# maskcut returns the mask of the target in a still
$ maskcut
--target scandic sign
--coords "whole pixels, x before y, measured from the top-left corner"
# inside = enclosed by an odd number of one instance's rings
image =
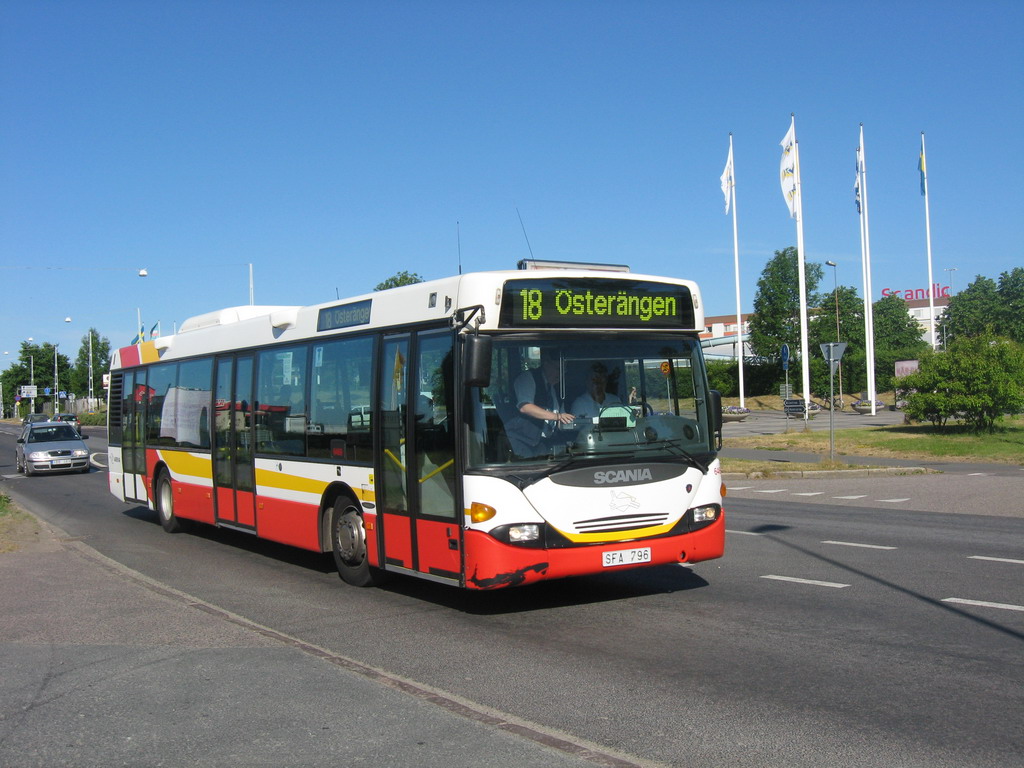
[[[886,288],[881,291],[883,297],[894,295],[907,301],[921,299],[925,299],[929,298],[929,290],[921,288],[915,289],[903,289],[905,290]],[[951,286],[942,286],[937,283],[932,283],[933,298],[950,297]]]

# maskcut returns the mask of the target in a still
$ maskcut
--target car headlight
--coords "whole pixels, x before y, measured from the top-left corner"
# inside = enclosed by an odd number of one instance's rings
[[[84,457],[89,455],[88,450],[80,449],[72,451],[72,457]]]
[[[46,452],[33,452],[28,454],[28,459],[35,461],[39,461],[44,460],[50,458]]]

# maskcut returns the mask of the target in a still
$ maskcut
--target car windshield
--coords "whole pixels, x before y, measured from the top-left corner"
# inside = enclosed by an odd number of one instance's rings
[[[60,424],[56,425],[42,427],[31,430],[28,437],[28,442],[32,443],[65,441],[72,440],[76,441],[80,439],[78,433],[69,425]]]
[[[688,337],[611,335],[612,339],[581,336],[525,340],[520,337],[495,337],[492,352],[492,375],[488,388],[470,388],[467,418],[469,425],[469,467],[487,467],[526,463],[561,466],[576,459],[609,460],[650,459],[695,461],[701,465],[713,447],[706,406],[705,374],[698,340]],[[530,402],[546,413],[572,414],[559,423],[530,416]]]

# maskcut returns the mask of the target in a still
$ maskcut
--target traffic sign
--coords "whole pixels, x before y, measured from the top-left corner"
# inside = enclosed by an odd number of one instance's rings
[[[788,345],[784,343],[781,347],[781,361],[783,370],[788,370],[788,366],[790,357],[790,349]]]
[[[37,385],[22,385],[20,388],[20,393],[22,397],[27,398],[33,398],[37,397]]]
[[[784,399],[784,409],[786,414],[794,414],[803,415],[805,406],[804,400],[800,399]]]

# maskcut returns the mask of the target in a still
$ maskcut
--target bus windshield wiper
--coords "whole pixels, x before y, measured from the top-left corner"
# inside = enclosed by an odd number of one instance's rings
[[[654,447],[665,447],[678,456],[682,457],[692,465],[698,469],[703,474],[708,474],[709,467],[706,463],[701,461],[688,451],[684,447],[674,440],[656,440],[653,442],[649,442],[644,445],[637,445],[638,449],[654,449]]]

